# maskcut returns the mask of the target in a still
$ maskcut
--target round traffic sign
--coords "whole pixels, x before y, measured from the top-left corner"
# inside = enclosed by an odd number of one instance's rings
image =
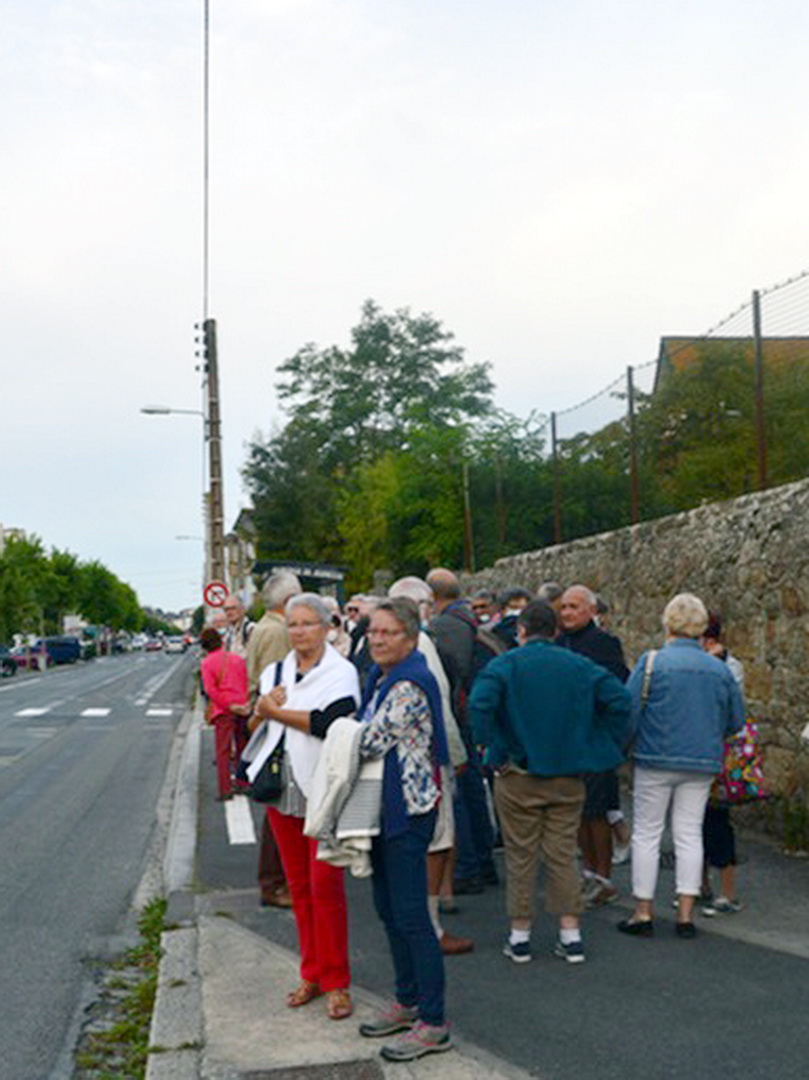
[[[227,585],[223,582],[217,580],[213,580],[206,585],[204,589],[204,599],[207,604],[212,607],[222,607],[227,599],[229,592]]]

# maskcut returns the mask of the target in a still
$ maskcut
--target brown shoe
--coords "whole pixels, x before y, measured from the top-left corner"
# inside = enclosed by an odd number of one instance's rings
[[[274,906],[281,908],[288,909],[294,905],[288,889],[281,888],[269,896],[262,896],[261,903],[261,907]]]
[[[474,950],[474,943],[472,939],[456,936],[445,932],[440,939],[441,952],[445,955],[458,955],[470,952]]]

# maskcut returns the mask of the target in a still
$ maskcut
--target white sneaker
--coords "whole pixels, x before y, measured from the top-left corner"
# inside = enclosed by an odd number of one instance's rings
[[[612,865],[621,865],[625,863],[629,860],[631,851],[631,844],[620,845],[616,843],[613,847]]]

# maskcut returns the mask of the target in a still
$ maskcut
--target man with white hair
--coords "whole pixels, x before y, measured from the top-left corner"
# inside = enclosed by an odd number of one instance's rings
[[[440,895],[442,881],[449,866],[455,836],[452,791],[454,782],[453,771],[467,763],[467,754],[451,707],[449,682],[435,645],[427,633],[421,628],[417,647],[425,657],[429,669],[437,680],[441,698],[442,711],[449,749],[451,769],[442,768],[442,793],[434,837],[427,854],[428,906],[431,920],[444,955],[458,955],[474,950],[474,943],[471,939],[450,934],[444,930],[440,920]],[[388,590],[389,598],[406,597],[418,605],[421,627],[428,621],[433,599],[432,588],[423,580],[414,576],[407,576],[393,583]]]
[[[227,596],[223,608],[227,623],[227,631],[225,637],[225,648],[229,651],[246,659],[248,643],[255,625],[247,616],[245,608],[240,597],[235,592]]]
[[[281,570],[271,575],[264,584],[262,591],[265,613],[255,626],[250,636],[246,657],[251,695],[255,700],[261,675],[265,668],[284,659],[290,649],[284,613],[288,599],[303,592],[299,578],[291,571]],[[292,903],[267,811],[264,815],[259,850],[258,877],[262,906],[291,907]]]
[[[586,795],[579,838],[586,881],[584,895],[587,907],[600,907],[618,900],[618,892],[612,882],[612,829],[608,812],[620,808],[618,777],[615,769],[585,776]],[[566,589],[561,598],[559,620],[563,631],[558,638],[559,644],[588,658],[614,675],[625,683],[629,675],[620,640],[597,625],[595,620],[597,607],[595,594],[586,586],[577,584]]]

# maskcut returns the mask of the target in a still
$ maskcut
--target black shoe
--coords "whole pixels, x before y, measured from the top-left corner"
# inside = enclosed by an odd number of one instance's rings
[[[484,892],[484,884],[481,877],[477,876],[469,878],[454,880],[453,891],[454,895],[476,895]]]
[[[690,922],[677,922],[675,925],[675,932],[678,937],[684,939],[694,939],[697,935],[697,929],[694,923],[689,921]]]
[[[652,920],[634,920],[629,918],[620,921],[616,926],[620,931],[629,935],[639,937],[653,937],[654,927]]]

